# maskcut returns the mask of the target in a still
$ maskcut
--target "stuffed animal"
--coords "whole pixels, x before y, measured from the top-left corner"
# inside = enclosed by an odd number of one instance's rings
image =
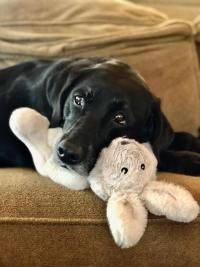
[[[118,138],[112,141],[109,147],[103,149],[95,166],[89,175],[88,179],[79,175],[73,171],[57,165],[53,155],[54,148],[63,133],[61,128],[49,128],[49,123],[48,119],[37,112],[29,108],[19,108],[12,113],[10,119],[10,127],[13,132],[27,147],[31,153],[36,169],[41,175],[50,177],[54,181],[71,189],[81,190],[87,188],[89,184],[94,193],[98,195],[103,201],[108,201],[107,206],[107,217],[110,229],[116,244],[123,248],[127,248],[137,244],[144,232],[147,224],[147,209],[152,213],[159,216],[163,215],[172,220],[180,222],[189,222],[195,219],[199,212],[199,207],[197,203],[189,192],[180,186],[159,181],[155,181],[156,177],[156,173],[157,161],[148,144],[140,144],[134,140],[123,138]]]
[[[137,244],[144,232],[147,224],[147,210],[156,215],[161,216],[165,216],[169,219],[175,221],[188,223],[195,219],[199,212],[199,206],[190,193],[182,187],[177,185],[167,183],[163,181],[156,181],[156,175],[157,161],[148,144],[140,144],[134,140],[123,138],[118,138],[113,140],[109,147],[103,149],[95,165],[88,178],[92,190],[102,199],[107,202],[107,217],[111,233],[117,245],[123,248],[127,248]]]
[[[53,151],[56,144],[63,134],[62,128],[49,128],[49,123],[48,119],[36,111],[32,109],[28,108],[20,108],[13,111],[10,117],[9,123],[10,127],[13,132],[27,147],[31,153],[36,170],[43,176],[46,176],[50,178],[55,182],[60,184],[70,189],[77,190],[82,190],[88,187],[87,177],[84,177],[76,173],[72,170],[59,166],[54,158]]]

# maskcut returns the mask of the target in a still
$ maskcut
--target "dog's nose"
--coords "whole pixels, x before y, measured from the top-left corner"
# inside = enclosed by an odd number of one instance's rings
[[[78,146],[70,142],[64,140],[59,143],[57,151],[58,155],[58,156],[62,162],[63,162],[70,165],[74,165],[80,163],[82,160],[82,151],[81,147]]]

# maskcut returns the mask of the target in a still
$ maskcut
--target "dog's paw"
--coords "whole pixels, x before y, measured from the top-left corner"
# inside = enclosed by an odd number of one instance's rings
[[[132,246],[136,245],[141,238],[145,230],[147,222],[147,212],[140,201],[135,197],[128,197],[119,196],[115,195],[113,198],[113,196],[109,199],[107,209],[107,216],[111,233],[117,245],[123,248],[128,248]]]

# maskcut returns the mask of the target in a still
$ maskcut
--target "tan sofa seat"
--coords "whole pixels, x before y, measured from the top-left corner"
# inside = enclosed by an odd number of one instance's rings
[[[198,266],[200,259],[199,249],[200,239],[200,218],[189,224],[183,224],[170,221],[162,217],[158,217],[150,215],[146,232],[141,240],[136,247],[125,250],[119,249],[113,241],[106,222],[105,211],[106,204],[98,198],[89,190],[83,191],[72,191],[57,185],[47,178],[41,177],[31,170],[19,169],[4,169],[0,173],[0,266],[18,266],[22,267],[33,266],[131,266]],[[183,185],[194,194],[195,198],[200,202],[200,185],[199,178],[190,177],[181,175],[163,173],[158,175],[160,179]]]

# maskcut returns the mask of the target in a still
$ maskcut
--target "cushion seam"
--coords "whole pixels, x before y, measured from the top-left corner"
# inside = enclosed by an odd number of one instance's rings
[[[69,218],[71,219],[63,218],[58,218],[60,219],[41,217],[42,218],[26,217],[23,218],[19,217],[1,217],[0,220],[0,224],[10,223],[27,224],[66,224],[77,225],[82,224],[80,225],[99,224],[106,224],[106,219],[99,219],[75,218]],[[186,223],[182,223],[169,220],[163,217],[160,217],[156,218],[148,219],[148,223],[151,224],[155,224],[159,223],[166,224],[185,224]],[[200,215],[199,217],[193,221],[187,224],[199,224],[200,222]]]

